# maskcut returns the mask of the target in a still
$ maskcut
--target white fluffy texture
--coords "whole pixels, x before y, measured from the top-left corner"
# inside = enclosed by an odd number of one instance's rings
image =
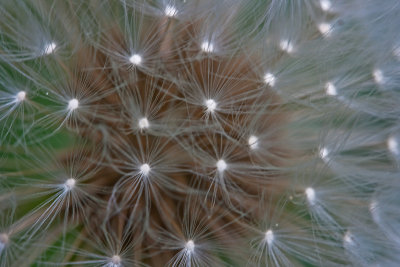
[[[259,144],[258,142],[259,142],[257,137],[253,135],[251,135],[248,140],[248,144],[251,149],[253,150],[257,149]]]
[[[267,230],[265,234],[265,239],[268,245],[271,246],[274,240],[274,235],[272,230]]]
[[[140,167],[140,173],[144,175],[144,176],[148,176],[148,173],[149,175],[151,169],[149,164],[145,163],[146,164],[142,164]]]
[[[209,99],[205,101],[205,105],[207,109],[206,110],[207,112],[211,112],[211,113],[215,111],[217,107],[217,103],[212,99]]]
[[[188,240],[185,246],[185,248],[189,253],[193,253],[195,249],[195,244],[193,240]]]
[[[210,53],[214,52],[215,50],[213,43],[212,43],[208,41],[204,41],[201,45],[201,49],[203,52]]]
[[[325,86],[327,95],[334,96],[336,96],[338,94],[337,90],[335,86],[332,82],[327,82]]]
[[[68,103],[68,110],[72,111],[78,108],[79,106],[79,101],[75,98],[73,99],[71,99]]]
[[[274,86],[276,82],[276,78],[275,75],[274,75],[271,73],[266,73],[264,76],[264,82],[268,85],[272,87]]]
[[[21,102],[25,100],[26,96],[26,92],[25,91],[21,91],[17,93],[16,98],[17,102]]]
[[[216,166],[219,173],[223,173],[227,168],[228,166],[226,162],[222,159],[221,159],[217,161]]]
[[[135,54],[133,55],[129,58],[129,61],[134,65],[140,65],[142,62],[142,58],[139,54]]]
[[[173,17],[177,16],[178,12],[178,11],[175,7],[171,5],[168,5],[165,7],[164,14],[169,17]]]
[[[150,124],[147,118],[143,118],[139,120],[138,125],[140,129],[144,129],[149,128]]]
[[[54,52],[57,46],[54,42],[52,42],[47,44],[46,44],[43,50],[43,53],[46,55],[50,54]]]
[[[76,184],[76,180],[74,178],[70,178],[66,180],[64,184],[65,190],[68,191],[73,190]]]

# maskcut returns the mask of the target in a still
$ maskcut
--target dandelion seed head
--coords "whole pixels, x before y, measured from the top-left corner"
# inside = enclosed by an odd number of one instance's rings
[[[193,240],[188,240],[185,245],[186,252],[187,251],[190,253],[194,252],[195,246],[195,244]]]
[[[218,160],[216,164],[218,172],[223,173],[227,168],[228,167],[226,162],[222,159],[221,159],[219,160]]]
[[[305,193],[307,200],[310,205],[314,205],[316,200],[315,190],[313,188],[309,187],[305,189]]]
[[[273,231],[269,229],[270,230],[267,230],[265,234],[265,238],[264,238],[267,243],[269,246],[272,245],[272,244],[274,240],[274,235]]]
[[[150,125],[148,120],[147,118],[143,118],[139,120],[138,124],[140,129],[144,129],[149,128]]]
[[[293,52],[294,50],[293,44],[288,40],[284,39],[286,40],[282,40],[279,45],[280,49],[285,52],[289,54]]]
[[[271,73],[266,73],[264,76],[264,82],[268,85],[272,87],[274,86],[276,82],[276,78],[275,75],[274,75]]]
[[[121,257],[119,255],[115,255],[111,258],[110,262],[112,267],[117,267],[121,266]]]
[[[387,139],[387,145],[388,149],[391,153],[395,155],[400,155],[399,144],[396,137],[394,136],[392,136]]]
[[[19,91],[15,97],[17,102],[21,102],[25,100],[26,96],[26,92],[24,91],[20,91],[20,93]]]
[[[326,92],[326,94],[330,96],[336,96],[337,94],[337,90],[335,86],[332,82],[328,82],[328,84],[327,82],[325,86]]]
[[[164,14],[168,17],[174,17],[176,16],[178,12],[176,8],[174,6],[168,5],[165,7]]]
[[[75,98],[73,99],[71,99],[68,103],[68,110],[72,111],[78,108],[79,106],[79,101]]]
[[[318,25],[318,29],[321,34],[325,36],[330,36],[332,31],[332,25],[328,23],[321,23]]]
[[[142,164],[140,167],[140,172],[142,175],[147,176],[149,173],[151,169],[149,165],[150,164],[144,163],[146,164]]]
[[[55,50],[57,46],[54,42],[52,42],[47,44],[46,44],[43,51],[43,54],[47,55],[53,53]]]
[[[248,144],[251,149],[253,150],[258,148],[258,138],[256,137],[257,136],[251,135],[248,140]]]
[[[329,153],[330,153],[328,149],[324,147],[322,148],[321,148],[319,152],[319,156],[325,161],[329,159]]]
[[[329,11],[331,9],[332,5],[331,1],[329,0],[320,0],[320,6],[323,11]]]
[[[70,178],[66,180],[64,184],[64,187],[66,191],[70,191],[71,190],[75,187],[76,183],[76,180],[74,178]]]
[[[135,55],[132,55],[129,59],[130,62],[134,65],[140,65],[142,61],[142,57],[138,54],[133,54]]]
[[[212,99],[207,99],[204,103],[205,107],[206,105],[207,110],[205,111],[210,112],[211,112],[211,113],[215,111],[217,107],[217,103]]]
[[[203,52],[210,53],[214,52],[214,46],[211,42],[205,41],[201,44],[201,49]]]
[[[377,69],[375,69],[372,74],[375,82],[378,84],[383,84],[384,82],[384,75],[382,71],[383,70]]]

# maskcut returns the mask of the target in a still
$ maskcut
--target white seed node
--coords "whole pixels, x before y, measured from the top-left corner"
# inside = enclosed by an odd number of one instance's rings
[[[293,52],[294,50],[293,44],[288,40],[282,40],[279,45],[281,50],[289,54]]]
[[[269,230],[266,231],[265,236],[265,240],[269,246],[272,245],[272,244],[274,240],[274,235],[273,231],[269,229]]]
[[[345,245],[354,245],[354,237],[350,231],[347,231],[344,236],[343,239],[343,243],[344,241]]]
[[[141,119],[140,119],[138,124],[140,129],[150,128],[149,127],[150,125],[148,120],[147,118],[143,118]]]
[[[388,138],[387,142],[387,146],[390,152],[395,155],[399,155],[400,154],[399,145],[399,144],[396,137],[392,136]]]
[[[378,84],[383,84],[384,82],[384,76],[383,72],[379,69],[375,69],[372,74],[375,82]]]
[[[175,6],[167,5],[164,11],[164,14],[169,17],[174,17],[176,16],[178,12],[176,8],[174,7]]]
[[[79,101],[75,98],[73,99],[71,99],[68,103],[68,108],[71,112],[72,111],[78,108],[79,106]]]
[[[142,57],[140,56],[141,55],[136,54],[132,55],[129,59],[129,61],[134,65],[140,65],[142,61]]]
[[[46,55],[53,53],[57,46],[54,42],[53,42],[46,44],[44,48],[43,53]]]
[[[331,1],[329,0],[320,0],[320,6],[323,11],[329,11],[331,9],[332,5]]]
[[[216,166],[217,166],[217,170],[221,173],[223,173],[227,168],[227,164],[223,159],[219,159],[221,160],[218,160]]]
[[[258,148],[258,138],[256,136],[252,135],[253,136],[250,136],[248,140],[248,144],[250,148],[251,149],[253,150]]]
[[[2,251],[7,245],[9,241],[9,236],[5,233],[0,233],[0,254]]]
[[[17,102],[21,102],[25,100],[26,96],[26,92],[24,91],[20,91],[20,93],[19,91],[15,97]]]
[[[190,253],[194,252],[195,246],[195,244],[193,240],[190,240],[186,242],[185,249]]]
[[[207,109],[207,112],[212,112],[210,113],[214,112],[217,107],[217,103],[212,99],[209,99],[204,102],[206,103],[204,103]]]
[[[335,86],[332,82],[328,82],[328,84],[327,82],[325,86],[326,92],[326,94],[332,96],[336,96],[337,94],[337,90]]]
[[[70,191],[71,190],[75,187],[76,183],[76,180],[74,178],[70,178],[66,180],[64,184],[64,187],[66,191]]]
[[[329,151],[328,149],[324,147],[325,148],[321,148],[319,154],[322,160],[323,159],[325,161],[329,159],[328,156],[329,158]]]
[[[210,53],[214,52],[214,45],[211,43],[207,41],[206,41],[201,44],[201,48],[203,52]]]
[[[271,73],[266,73],[264,76],[264,82],[268,85],[272,87],[274,86],[276,82],[276,78],[275,75],[274,75]]]
[[[314,205],[316,200],[315,190],[313,188],[309,187],[305,189],[305,193],[307,200],[308,201],[310,205]]]
[[[111,263],[112,267],[119,267],[121,264],[121,257],[118,255],[114,255],[111,259]]]
[[[151,169],[149,165],[150,164],[144,163],[146,164],[142,164],[140,167],[140,172],[142,175],[147,176],[149,173]]]
[[[318,25],[318,29],[321,34],[325,36],[327,36],[331,35],[332,29],[332,25],[328,23],[321,23]]]

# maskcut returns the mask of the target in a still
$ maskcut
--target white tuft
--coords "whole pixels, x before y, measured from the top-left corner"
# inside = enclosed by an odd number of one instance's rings
[[[211,43],[207,41],[206,41],[201,44],[201,48],[203,52],[210,53],[214,52],[214,45]]]
[[[285,52],[289,54],[293,52],[294,50],[293,44],[288,40],[282,40],[279,45],[280,49]]]
[[[258,138],[255,136],[253,135],[249,137],[248,142],[249,147],[253,150],[258,148]]]
[[[214,112],[217,107],[217,103],[212,99],[209,99],[204,102],[204,103],[207,109],[207,112]]]
[[[190,241],[187,241],[185,245],[185,249],[190,253],[194,252],[195,246],[195,244],[193,240],[188,240]]]
[[[217,170],[221,173],[222,173],[227,169],[227,165],[225,161],[223,159],[219,159],[221,160],[218,160],[216,164],[217,168]]]
[[[323,11],[329,11],[331,9],[332,5],[331,1],[329,0],[320,0],[320,6]]]
[[[143,175],[147,176],[149,173],[151,169],[149,165],[150,164],[144,163],[146,164],[142,164],[140,167],[140,173]]]
[[[321,148],[319,154],[319,155],[321,158],[322,159],[325,161],[329,159],[328,156],[329,158],[329,151],[328,149],[324,147],[325,148]]]
[[[26,92],[24,91],[20,91],[20,93],[19,91],[15,97],[17,102],[21,102],[25,100],[26,96]]]
[[[136,54],[132,55],[129,59],[129,61],[134,65],[140,65],[142,61],[142,57],[140,56],[141,55]]]
[[[265,240],[269,246],[271,246],[274,240],[274,235],[272,230],[267,230],[265,234]]]
[[[326,92],[326,94],[332,96],[336,96],[337,94],[337,90],[335,86],[332,82],[328,82],[328,84],[327,82],[325,86]]]
[[[375,69],[372,74],[375,82],[378,84],[383,84],[384,82],[384,77],[383,72],[379,69]]]
[[[347,245],[354,245],[354,238],[350,231],[347,231],[344,236],[343,239],[344,244]]]
[[[4,248],[5,248],[9,241],[9,236],[5,233],[0,233],[0,254]]]
[[[316,198],[315,194],[315,190],[313,188],[309,187],[307,189],[306,187],[305,193],[307,200],[310,205],[314,205],[315,203]]]
[[[119,255],[115,255],[111,258],[110,262],[112,267],[119,267],[121,264],[121,257]]]
[[[174,17],[176,16],[178,12],[176,8],[174,7],[175,6],[167,5],[164,11],[164,14],[169,17]]]
[[[71,190],[75,187],[76,181],[74,178],[70,178],[66,180],[64,184],[64,187],[66,191],[70,191]]]
[[[75,98],[73,99],[71,99],[68,103],[68,108],[71,112],[72,111],[78,108],[79,106],[79,101]]]
[[[275,85],[276,81],[276,77],[271,73],[266,73],[264,76],[264,82],[268,85],[272,87]]]
[[[325,36],[329,36],[331,34],[332,30],[332,25],[328,23],[321,23],[318,25],[318,29],[321,34]]]
[[[140,119],[138,124],[140,129],[150,128],[149,127],[150,125],[148,120],[147,118],[143,118],[141,119]]]
[[[387,146],[390,152],[395,155],[399,155],[400,154],[399,145],[398,141],[397,141],[396,137],[392,136],[388,138],[387,142]]]
[[[57,46],[54,42],[53,42],[46,44],[43,50],[43,54],[47,55],[53,53]]]

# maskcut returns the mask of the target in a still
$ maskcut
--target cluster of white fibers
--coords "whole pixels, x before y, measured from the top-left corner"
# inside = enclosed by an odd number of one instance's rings
[[[400,36],[398,32],[400,5],[397,0],[300,0],[292,1],[270,0],[67,0],[2,0],[0,6],[0,267],[19,266],[98,266],[113,267],[146,266],[397,266],[400,261],[400,122]]]

